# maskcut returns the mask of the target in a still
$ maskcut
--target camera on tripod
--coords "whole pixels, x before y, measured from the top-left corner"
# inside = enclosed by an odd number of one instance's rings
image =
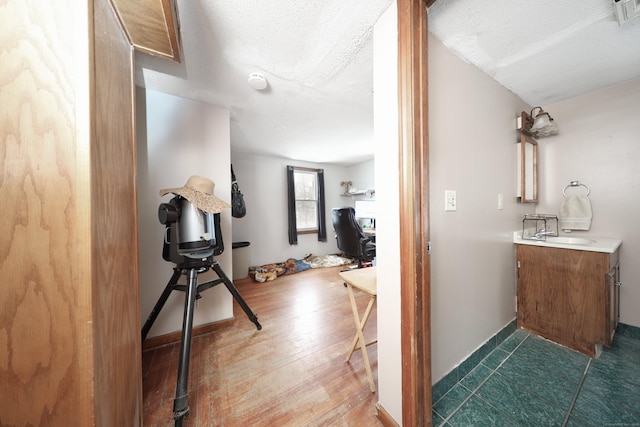
[[[165,235],[163,247],[163,259],[170,262],[180,265],[187,263],[199,262],[210,263],[214,255],[220,255],[224,250],[220,222],[220,213],[204,212],[182,196],[176,196],[167,203],[160,204],[158,211],[159,222],[165,226]]]

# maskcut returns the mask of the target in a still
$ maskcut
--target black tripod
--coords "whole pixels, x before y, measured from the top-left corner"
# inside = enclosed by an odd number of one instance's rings
[[[182,258],[182,262],[174,267],[174,273],[151,312],[142,329],[142,341],[144,341],[159,313],[173,290],[186,291],[184,315],[180,349],[176,394],[174,402],[174,418],[176,427],[181,427],[183,419],[189,412],[187,387],[188,383],[189,361],[195,301],[200,297],[200,293],[218,284],[223,283],[246,314],[251,322],[255,324],[258,330],[262,329],[257,317],[248,306],[232,282],[224,272],[217,261],[212,256],[202,259]],[[197,280],[198,274],[205,272],[211,268],[220,278],[198,285]],[[177,284],[179,277],[183,274],[189,278],[186,285]]]

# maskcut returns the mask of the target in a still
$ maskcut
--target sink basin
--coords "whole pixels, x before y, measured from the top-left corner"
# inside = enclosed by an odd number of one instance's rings
[[[546,241],[550,243],[566,244],[573,245],[587,245],[595,243],[595,241],[591,239],[578,237],[566,237],[546,237]]]
[[[575,250],[598,252],[614,253],[622,244],[622,240],[615,238],[592,237],[562,236],[557,237],[547,236],[545,240],[522,239],[520,230],[513,233],[513,244],[530,245]]]

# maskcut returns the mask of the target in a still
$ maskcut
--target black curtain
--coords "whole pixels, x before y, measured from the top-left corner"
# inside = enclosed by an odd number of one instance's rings
[[[324,173],[323,169],[319,169],[317,174],[318,190],[318,241],[325,242],[327,241],[327,235],[325,215],[325,208],[324,185]]]
[[[298,243],[297,238],[296,208],[295,203],[295,193],[294,170],[294,166],[287,166],[287,179],[288,201],[288,230],[289,244],[293,245]]]

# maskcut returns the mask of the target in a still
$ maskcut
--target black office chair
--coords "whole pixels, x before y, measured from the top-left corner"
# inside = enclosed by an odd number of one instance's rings
[[[342,207],[340,208],[333,208],[332,213],[333,227],[336,234],[337,244],[338,247],[345,255],[358,260],[358,268],[362,268],[364,262],[371,262],[376,255],[376,244],[368,237],[363,232],[358,222],[356,221],[354,208],[350,207]]]

